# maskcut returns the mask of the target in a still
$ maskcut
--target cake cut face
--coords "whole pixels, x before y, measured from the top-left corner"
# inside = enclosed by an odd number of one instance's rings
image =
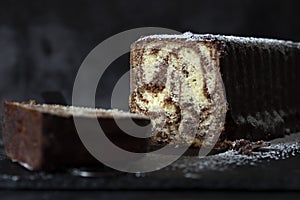
[[[153,37],[142,38],[132,45],[131,52],[131,89],[130,104],[131,112],[138,113],[143,113],[151,118],[153,127],[153,141],[160,143],[183,144],[201,146],[205,137],[211,140],[216,139],[219,135],[222,124],[221,118],[225,118],[226,104],[224,91],[216,88],[222,87],[219,70],[216,50],[207,42],[196,42],[174,37],[161,39]],[[219,112],[219,118],[214,117],[216,112]]]

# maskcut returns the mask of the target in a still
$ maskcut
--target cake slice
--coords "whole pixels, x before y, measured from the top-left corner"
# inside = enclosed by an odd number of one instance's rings
[[[43,104],[37,104],[33,101],[23,103],[3,101],[3,111],[2,136],[6,154],[11,160],[15,161],[32,170],[50,170],[68,167],[80,167],[93,165],[100,163],[86,149],[79,137],[76,130],[73,119],[74,116],[88,121],[96,115],[102,129],[110,140],[116,145],[126,150],[134,152],[145,152],[147,149],[147,139],[131,137],[119,129],[114,119],[126,124],[129,120],[133,120],[140,125],[146,125],[150,123],[148,117],[116,110],[111,110],[95,109],[67,106]],[[111,155],[112,162],[117,158]],[[99,146],[103,142],[99,141]]]
[[[153,127],[153,133],[152,142],[160,144],[170,143],[176,145],[192,145],[196,147],[213,145],[215,141],[229,139],[233,140],[242,138],[253,141],[262,140],[269,140],[300,129],[300,92],[298,88],[300,73],[300,43],[271,39],[266,39],[213,35],[199,35],[188,33],[179,35],[157,35],[142,37],[131,46],[131,86],[130,107],[132,113],[143,113],[152,119]]]

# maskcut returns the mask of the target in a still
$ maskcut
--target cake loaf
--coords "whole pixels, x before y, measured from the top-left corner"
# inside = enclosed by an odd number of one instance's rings
[[[33,101],[25,103],[21,103],[4,101],[3,106],[3,123],[2,134],[5,151],[7,155],[10,159],[19,163],[25,167],[32,170],[50,170],[68,167],[80,167],[100,164],[99,161],[94,158],[86,149],[82,143],[77,132],[74,124],[73,117],[78,117],[88,121],[96,115],[102,129],[108,138],[116,145],[123,149],[134,152],[147,152],[147,139],[132,137],[121,131],[116,124],[114,119],[118,119],[122,123],[127,123],[128,120],[132,120],[141,125],[146,125],[150,123],[149,119],[144,116],[115,110],[92,109],[68,106],[41,104],[37,104]],[[112,161],[117,160],[109,151]],[[100,146],[103,142],[99,141]]]
[[[298,88],[300,75],[300,44],[288,41],[230,36],[210,35],[200,35],[189,33],[178,35],[156,35],[143,37],[131,45],[131,83],[130,108],[132,113],[142,113],[150,117],[153,123],[153,135],[152,139],[153,143],[191,144],[197,147],[208,145],[214,141],[227,139],[232,140],[244,138],[251,141],[268,140],[299,130],[300,126],[300,89]]]

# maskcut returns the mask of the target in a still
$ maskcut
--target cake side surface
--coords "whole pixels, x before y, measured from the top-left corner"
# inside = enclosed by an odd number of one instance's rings
[[[287,41],[267,40],[260,40],[258,39],[246,44],[236,41],[224,41],[224,45],[223,54],[220,58],[220,63],[223,82],[226,89],[227,100],[229,107],[228,119],[226,125],[228,139],[238,139],[242,138],[255,141],[263,139],[268,140],[289,134],[300,130],[300,103],[300,91],[298,88],[298,78],[300,75],[300,44]]]
[[[3,102],[2,127],[2,135],[4,147],[7,156],[12,160],[20,163],[26,166],[31,169],[37,169],[41,167],[43,162],[42,143],[42,136],[39,130],[42,129],[42,114],[35,111],[30,111],[24,112],[24,110],[15,104],[6,101]]]

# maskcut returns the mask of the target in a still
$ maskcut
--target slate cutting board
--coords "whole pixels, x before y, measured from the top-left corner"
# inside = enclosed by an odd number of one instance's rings
[[[230,151],[223,153],[202,158],[184,156],[171,165],[165,168],[155,172],[143,174],[131,174],[118,172],[101,165],[96,169],[70,169],[50,173],[40,172],[31,172],[19,165],[8,160],[4,153],[2,143],[0,149],[0,189],[60,190],[92,190],[107,189],[111,190],[128,189],[141,190],[156,189],[160,190],[165,189],[190,189],[213,190],[248,190],[252,191],[271,190],[300,190],[300,132],[283,138],[272,141],[271,146],[254,153],[252,156],[241,155],[234,151]]]

